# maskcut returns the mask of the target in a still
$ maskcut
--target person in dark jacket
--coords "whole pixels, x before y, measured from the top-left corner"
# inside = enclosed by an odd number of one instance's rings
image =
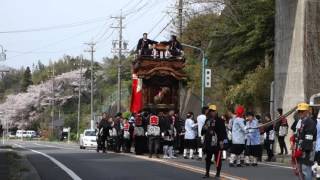
[[[264,139],[265,148],[267,152],[267,156],[268,156],[266,160],[264,161],[271,162],[269,161],[274,161],[274,158],[273,147],[275,135],[274,126],[273,124],[269,125],[270,126],[265,127],[265,141]],[[271,121],[271,117],[270,114],[267,114],[265,117],[265,123],[267,123]]]
[[[148,122],[146,135],[148,136],[148,142],[149,154],[149,158],[152,158],[152,155],[155,154],[157,158],[160,158],[159,153],[160,143],[161,131],[160,126],[161,128],[159,116],[154,112],[152,112]]]
[[[121,149],[121,147],[123,143],[123,123],[122,112],[121,114],[120,112],[116,114],[114,122],[114,127],[116,131],[116,136],[114,137],[115,139],[115,152],[119,153]]]
[[[163,121],[161,130],[163,141],[163,157],[164,159],[169,158],[175,158],[173,151],[174,135],[175,134],[174,121],[172,121],[172,117],[169,114],[163,117],[162,116]]]
[[[146,152],[147,137],[145,136],[146,128],[146,121],[147,117],[146,112],[141,112],[137,114],[135,114],[135,122],[134,131],[133,136],[134,134],[135,148],[135,152],[137,155],[141,155],[145,152]]]
[[[132,123],[131,121],[130,123],[128,118],[125,118],[123,124],[123,148],[125,153],[131,153],[132,140],[134,128]]]
[[[175,110],[170,110],[168,114],[169,122],[170,120],[171,125],[173,125],[173,127],[170,127],[174,130],[173,137],[173,142],[172,153],[174,159],[176,157],[174,157],[175,155],[175,150],[177,150],[179,146],[178,145],[178,132],[177,132],[179,124],[178,123],[178,117],[175,113]]]
[[[144,56],[150,56],[152,54],[152,50],[148,47],[151,45],[158,43],[158,42],[148,39],[147,36],[148,34],[147,33],[143,33],[143,38],[139,39],[137,46],[137,50],[139,55]]]
[[[170,41],[167,42],[167,43],[169,46],[169,51],[172,56],[181,56],[183,53],[183,48],[180,42],[178,41],[176,36],[175,35],[171,35],[171,37]]]
[[[297,148],[295,152],[295,158],[297,158],[299,166],[300,166],[300,172],[305,180],[311,180],[312,178],[312,167],[314,159],[314,143],[316,140],[317,135],[315,134],[317,133],[316,126],[316,122],[311,118],[309,105],[306,103],[299,103],[298,106],[297,110],[300,118],[301,119],[300,124],[298,121],[297,128],[296,126],[298,132],[297,135]]]
[[[101,150],[105,153],[106,152],[106,148],[105,143],[107,139],[109,136],[109,131],[111,127],[111,126],[108,120],[108,116],[107,113],[103,113],[102,116],[102,118],[98,126],[98,130],[97,147],[97,151],[98,153],[100,149]]]
[[[285,142],[285,138],[288,133],[288,124],[287,120],[283,115],[283,110],[282,108],[278,108],[277,111],[280,118],[280,121],[276,123],[275,130],[278,137],[278,140],[280,148],[280,153],[277,155],[282,155],[284,152],[287,156],[288,153],[288,150]]]
[[[206,172],[204,177],[202,178],[209,178],[209,173],[211,164],[211,160],[213,155],[214,154],[216,166],[216,177],[220,177],[220,173],[222,164],[221,159],[224,142],[224,141],[227,137],[226,129],[223,120],[219,117],[217,113],[217,109],[215,105],[210,105],[206,120],[201,133],[204,137],[204,152],[206,155]]]
[[[96,122],[96,126],[95,130],[96,138],[97,145],[96,150],[98,153],[101,149],[102,151],[101,140],[100,131],[100,127],[98,122]],[[100,121],[101,122],[103,119]]]
[[[4,136],[3,135],[3,127],[1,123],[0,125],[0,137]]]
[[[176,120],[176,125],[175,125],[177,132],[177,147],[179,151],[179,154],[183,154],[184,148],[184,144],[185,128],[185,120],[181,118],[180,119],[178,115],[174,116],[177,117]]]
[[[299,120],[298,112],[295,112],[293,116],[294,120],[294,121],[291,126],[290,128],[294,134],[295,132],[296,134],[296,127]]]

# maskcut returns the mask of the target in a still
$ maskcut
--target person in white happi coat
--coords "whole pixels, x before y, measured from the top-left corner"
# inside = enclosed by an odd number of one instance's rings
[[[198,129],[197,147],[198,149],[198,159],[202,159],[203,153],[203,148],[204,136],[201,135],[202,128],[205,123],[207,117],[206,116],[206,115],[208,111],[208,107],[206,106],[205,105],[202,109],[202,113],[197,117]]]
[[[245,111],[243,107],[242,106],[238,106],[235,113],[236,115],[232,122],[232,145],[230,151],[231,155],[230,156],[229,166],[234,167],[236,163],[237,167],[241,167],[240,155],[242,154],[245,148],[245,133],[246,131],[245,126],[244,113]]]
[[[184,158],[187,159],[187,153],[189,150],[189,158],[192,159],[193,159],[193,156],[194,150],[196,147],[196,132],[198,124],[194,122],[193,118],[194,116],[195,115],[191,112],[190,111],[187,115],[187,118],[185,122],[185,146],[183,154]]]

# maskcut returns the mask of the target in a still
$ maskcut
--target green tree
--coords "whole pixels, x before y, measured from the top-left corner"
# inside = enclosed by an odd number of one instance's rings
[[[32,79],[32,77],[31,72],[29,67],[27,67],[23,75],[21,85],[21,90],[22,92],[26,92],[28,87],[33,84]]]
[[[196,15],[189,19],[184,29],[182,42],[200,47],[205,49],[208,59],[207,68],[213,69],[213,79],[212,88],[206,89],[206,95],[216,104],[223,107],[230,106],[232,101],[240,102],[244,102],[247,106],[253,106],[247,102],[255,103],[253,104],[263,111],[267,111],[267,107],[264,100],[269,98],[269,92],[262,88],[258,88],[256,93],[245,91],[236,91],[236,87],[240,86],[244,88],[244,84],[260,82],[270,83],[273,78],[272,73],[267,76],[258,76],[257,73],[261,74],[264,70],[257,67],[267,67],[267,69],[274,67],[271,61],[273,56],[274,44],[274,22],[275,0],[233,0],[229,1],[223,1],[226,3],[224,8],[221,12],[217,13],[208,12]],[[201,84],[199,52],[186,49],[187,63],[186,69],[189,75],[188,83],[189,87],[195,89],[195,93],[200,94],[198,90]],[[254,74],[249,79],[248,75],[254,72]],[[233,97],[228,93],[232,93]]]

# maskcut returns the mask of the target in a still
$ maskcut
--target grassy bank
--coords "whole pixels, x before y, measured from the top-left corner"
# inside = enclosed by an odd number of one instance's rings
[[[22,176],[22,174],[28,172],[29,170],[29,168],[25,166],[24,162],[23,164],[23,157],[21,156],[16,152],[12,151],[7,151],[6,154],[7,161],[9,165],[9,180],[20,180]]]

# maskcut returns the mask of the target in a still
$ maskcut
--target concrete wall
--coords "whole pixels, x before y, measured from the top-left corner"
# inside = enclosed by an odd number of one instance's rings
[[[274,110],[276,110],[279,106],[283,108],[285,112],[296,106],[298,102],[308,101],[311,95],[320,92],[320,69],[319,71],[320,63],[320,1],[316,0],[276,0],[275,39],[275,48],[274,65],[275,63]],[[292,115],[289,119],[289,124],[291,124],[293,120]]]
[[[276,29],[275,30],[275,54],[274,58],[275,70],[274,92],[275,97],[274,101],[274,108],[276,109],[283,106],[283,97],[285,92],[288,70],[289,59],[290,55],[294,29],[297,5],[298,0],[276,0],[276,8],[275,25]]]
[[[308,99],[312,95],[320,92],[320,36],[320,0],[307,0],[306,5],[305,28],[305,44],[304,42],[305,50],[305,56],[304,60],[305,64],[305,80],[306,78],[305,87],[305,92]]]

